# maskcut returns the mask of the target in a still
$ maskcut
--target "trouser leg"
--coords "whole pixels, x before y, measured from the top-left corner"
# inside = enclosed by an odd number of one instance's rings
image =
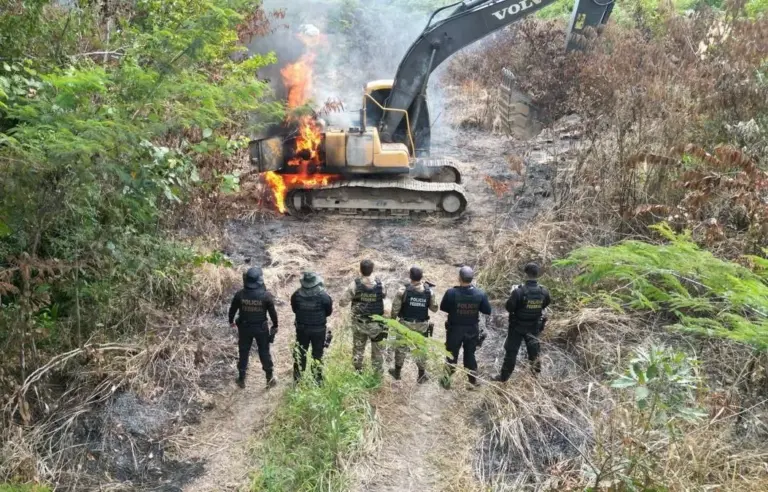
[[[246,330],[240,328],[239,331],[238,344],[239,350],[238,371],[241,378],[245,376],[248,365],[250,352],[253,341],[253,335]]]
[[[294,349],[294,380],[298,380],[302,372],[305,370],[306,366],[307,350],[310,343],[309,336],[303,331],[296,331],[296,345]]]
[[[473,336],[465,339],[463,342],[463,366],[469,371],[468,378],[470,383],[477,384],[477,362],[475,356],[478,340],[478,336]]]
[[[373,341],[375,340],[371,339],[371,360],[372,366],[375,372],[381,374],[383,371],[383,363],[384,349],[383,342]]]
[[[254,336],[256,341],[260,360],[263,369],[268,376],[272,376],[273,367],[273,363],[270,351],[269,334],[267,333],[261,333]]]
[[[541,363],[539,358],[540,350],[540,342],[538,336],[531,334],[526,334],[524,337],[526,345],[529,360],[531,364],[531,370],[537,374],[541,372]]]
[[[516,360],[519,349],[523,339],[523,335],[518,333],[514,330],[510,330],[505,344],[505,354],[500,376],[502,380],[507,380],[513,372],[516,364]]]
[[[447,333],[445,348],[447,352],[449,352],[450,356],[446,358],[446,362],[449,374],[453,373],[455,369],[455,365],[457,364],[462,344],[461,334],[456,334],[452,330]]]
[[[315,378],[318,382],[322,381],[322,360],[324,352],[324,346],[326,334],[325,329],[324,331],[312,333],[310,340],[312,349],[313,367],[313,371]]]
[[[410,351],[409,347],[405,346],[398,346],[395,350],[395,367],[401,367],[403,366],[407,356]]]
[[[353,334],[353,362],[354,366],[357,371],[361,371],[363,367],[363,363],[366,345],[370,338],[367,334],[362,333],[355,331]]]

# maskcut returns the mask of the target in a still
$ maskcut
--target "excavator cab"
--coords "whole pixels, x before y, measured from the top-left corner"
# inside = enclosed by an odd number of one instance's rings
[[[399,111],[407,116],[402,119],[391,141],[406,143],[413,157],[420,157],[429,155],[431,131],[431,122],[426,98],[415,101],[407,111],[388,109],[387,104],[394,83],[392,79],[370,81],[364,88],[362,118],[365,126],[372,126],[379,127],[387,111]],[[421,111],[416,112],[416,104],[421,104]]]

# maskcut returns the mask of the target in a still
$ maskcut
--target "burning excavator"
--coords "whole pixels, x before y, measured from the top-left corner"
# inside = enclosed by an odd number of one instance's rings
[[[394,79],[374,81],[365,85],[359,125],[352,128],[330,128],[312,116],[302,116],[288,120],[265,137],[250,142],[251,164],[262,173],[273,192],[278,210],[296,215],[311,213],[334,213],[359,216],[391,217],[415,215],[460,216],[467,204],[458,167],[451,159],[430,157],[430,119],[426,99],[427,82],[432,71],[451,55],[497,30],[515,22],[554,2],[556,0],[467,0],[439,9],[433,13],[425,29],[403,58]],[[568,32],[566,49],[578,49],[589,30],[599,29],[607,22],[613,7],[613,1],[576,0]],[[310,94],[314,56],[310,50],[295,63],[282,68],[281,75],[288,90],[288,107],[293,108],[305,104]],[[310,29],[302,35],[302,41],[311,48],[322,39],[318,31]]]

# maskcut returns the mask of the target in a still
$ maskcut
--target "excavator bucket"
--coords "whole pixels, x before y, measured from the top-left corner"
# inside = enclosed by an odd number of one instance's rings
[[[527,140],[537,135],[542,129],[537,107],[533,103],[531,97],[517,88],[515,76],[510,70],[504,68],[500,90],[500,96],[498,109],[501,122],[501,130],[505,133],[521,140]]]
[[[514,74],[509,70],[504,68],[500,92],[499,108],[502,131],[519,139],[526,140],[532,138],[542,130],[539,112],[531,97],[518,89]],[[597,35],[608,21],[614,4],[614,0],[576,0],[566,36],[566,51],[583,49],[587,41]]]
[[[599,33],[610,17],[614,4],[614,0],[607,0],[603,1],[593,0],[576,0],[569,25],[566,38],[566,49],[569,51],[583,48],[587,39],[591,38],[590,32]]]

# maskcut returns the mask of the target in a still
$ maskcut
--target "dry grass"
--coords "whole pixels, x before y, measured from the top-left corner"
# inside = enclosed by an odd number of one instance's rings
[[[762,359],[746,348],[732,343],[695,338],[667,332],[656,318],[624,315],[605,308],[586,308],[575,305],[573,312],[565,312],[559,307],[543,336],[544,372],[537,380],[528,375],[523,350],[518,359],[519,365],[510,385],[492,387],[484,392],[480,409],[484,434],[476,462],[476,475],[493,490],[578,490],[595,485],[598,476],[601,488],[624,490],[628,472],[634,480],[644,479],[647,486],[663,484],[671,490],[697,490],[707,487],[729,490],[764,490],[768,483],[768,470],[762,465],[765,455],[762,445],[767,430],[761,419],[768,409],[765,398]],[[667,345],[694,355],[702,362],[709,390],[702,390],[699,403],[711,414],[707,420],[697,425],[678,424],[679,438],[663,429],[649,429],[638,425],[641,419],[633,399],[622,392],[608,387],[613,371],[622,371],[630,354],[639,347]],[[517,265],[515,251],[525,251],[526,243],[517,238],[514,247],[499,248],[506,254],[502,259],[489,258],[489,265]],[[629,455],[640,463],[636,469],[626,469]]]
[[[536,261],[546,274],[553,259],[560,258],[576,244],[585,240],[585,228],[579,224],[572,222],[549,222],[546,217],[541,220],[518,229],[504,230],[495,235],[480,256],[484,259],[483,268],[477,276],[477,281],[492,298],[506,298],[512,285],[523,281],[523,269],[526,263]]]
[[[220,338],[208,335],[210,307],[222,304],[235,287],[242,282],[240,274],[235,269],[204,263],[195,271],[184,304],[176,307],[178,315],[160,310],[148,303],[140,303],[141,317],[146,321],[143,335],[120,343],[101,343],[106,334],[97,334],[81,347],[56,355],[28,376],[10,398],[2,413],[0,477],[77,483],[85,479],[77,476],[76,470],[93,460],[79,430],[85,421],[101,414],[120,394],[131,393],[148,402],[161,401],[166,394],[172,394],[182,407],[210,398],[200,385],[203,374],[208,370],[207,362],[227,357],[230,347]],[[124,430],[107,425],[99,430],[103,443],[114,439],[133,439]],[[54,402],[44,395],[55,396]],[[167,451],[173,453],[172,445]]]
[[[446,105],[452,109],[444,115],[446,121],[452,128],[474,128],[491,130],[495,133],[501,133],[500,121],[495,123],[498,113],[498,106],[499,100],[498,87],[487,87],[473,80],[469,80],[461,86],[447,86],[442,88],[446,98]]]
[[[293,291],[297,289],[299,285],[298,281],[303,271],[313,266],[313,260],[317,259],[317,253],[307,245],[292,238],[290,239],[281,239],[269,246],[267,250],[270,262],[263,267],[265,283],[269,289],[279,297],[284,299],[290,297]]]

